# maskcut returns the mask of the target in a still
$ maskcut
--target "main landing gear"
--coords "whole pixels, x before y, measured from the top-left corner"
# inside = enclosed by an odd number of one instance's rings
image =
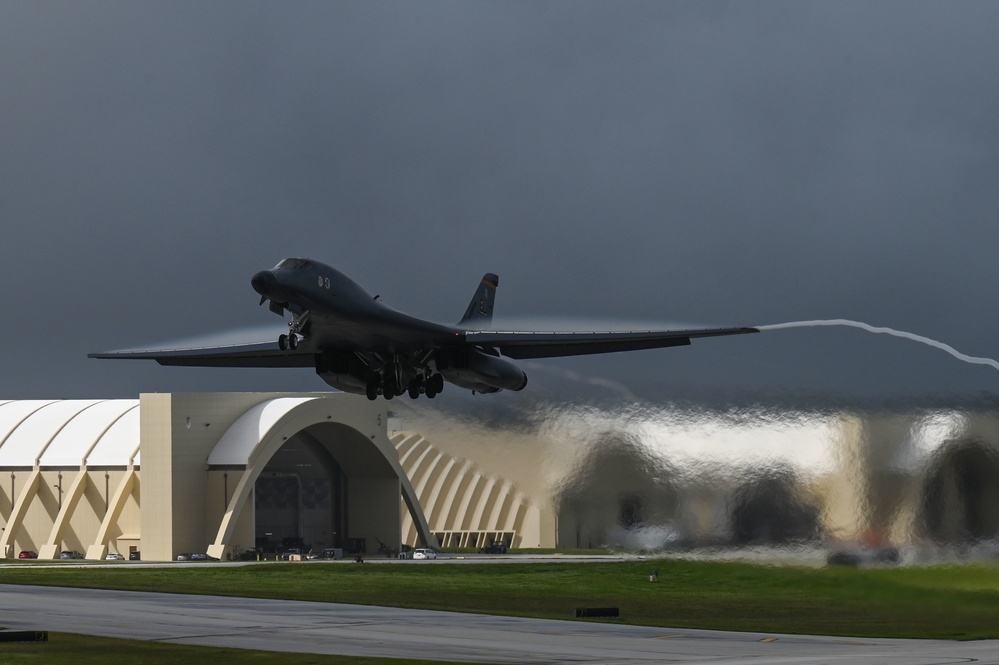
[[[433,374],[428,377],[418,376],[412,379],[405,388],[399,386],[394,372],[387,372],[384,376],[376,374],[371,376],[366,385],[366,396],[372,401],[376,400],[379,394],[383,395],[385,399],[390,400],[407,392],[411,399],[415,399],[424,394],[431,399],[443,391],[444,379],[442,375],[438,373]]]

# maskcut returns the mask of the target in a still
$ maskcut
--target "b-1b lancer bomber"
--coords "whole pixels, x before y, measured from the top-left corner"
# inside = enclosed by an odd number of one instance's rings
[[[511,360],[571,356],[687,345],[695,338],[752,333],[758,330],[748,327],[683,330],[583,332],[490,331],[498,277],[488,272],[482,279],[462,319],[455,325],[444,325],[422,320],[392,309],[336,269],[310,259],[290,258],[252,276],[251,285],[271,311],[283,317],[290,312],[289,331],[274,341],[200,348],[110,352],[90,354],[93,358],[155,359],[160,365],[222,367],[312,367],[329,386],[376,400],[379,394],[388,399],[407,393],[414,399],[423,394],[432,399],[443,390],[445,381],[474,392],[493,393],[502,390],[521,391],[527,384],[527,375]]]

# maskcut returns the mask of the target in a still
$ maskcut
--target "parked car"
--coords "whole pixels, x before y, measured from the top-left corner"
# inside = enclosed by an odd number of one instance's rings
[[[302,551],[296,548],[292,548],[284,551],[280,556],[281,560],[287,561],[290,560],[293,555],[297,555],[298,557],[302,557]]]
[[[84,559],[83,554],[77,551],[61,551],[59,558],[62,559]]]
[[[262,554],[262,550],[259,548],[247,548],[239,553],[236,557],[236,560],[241,561],[253,561],[258,559]]]
[[[189,555],[189,560],[194,561],[219,561],[220,559],[216,557],[211,556],[205,553],[194,553]]]
[[[437,557],[436,551],[430,548],[418,548],[413,551],[412,559],[417,560],[436,559]]]
[[[124,556],[119,553],[112,552],[105,555],[105,560],[111,561],[116,560],[124,560]]]
[[[219,561],[217,557],[212,557],[205,553],[182,553],[177,556],[176,561]]]
[[[19,553],[18,558],[21,559],[38,559],[38,555],[35,551],[24,550]]]
[[[489,554],[507,554],[508,550],[508,544],[502,540],[493,540],[490,544],[480,549],[480,553]]]
[[[129,553],[129,555],[128,559],[131,561],[137,561],[141,560],[141,555],[140,551],[134,551]]]
[[[896,547],[886,546],[887,547],[873,548],[842,549],[831,551],[827,556],[827,565],[833,565],[855,567],[870,565],[897,565],[900,560],[900,553]]]

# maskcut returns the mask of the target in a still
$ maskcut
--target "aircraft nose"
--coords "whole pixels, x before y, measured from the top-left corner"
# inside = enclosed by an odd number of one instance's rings
[[[270,271],[261,271],[254,275],[251,280],[251,286],[257,293],[263,296],[269,295],[275,288],[277,281],[275,275]]]

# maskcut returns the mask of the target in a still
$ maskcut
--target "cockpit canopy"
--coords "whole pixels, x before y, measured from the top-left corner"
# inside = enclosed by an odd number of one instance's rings
[[[275,267],[275,269],[283,268],[286,269],[299,270],[308,268],[311,264],[309,260],[301,258],[286,258],[278,263]]]

